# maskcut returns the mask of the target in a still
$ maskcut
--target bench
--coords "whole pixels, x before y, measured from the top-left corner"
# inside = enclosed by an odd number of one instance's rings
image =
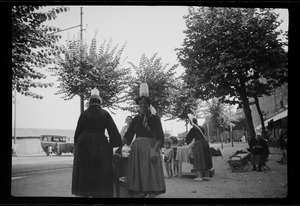
[[[247,152],[245,153],[243,153],[235,154],[229,157],[229,158],[228,162],[232,170],[232,172],[239,172],[246,171],[243,168],[244,165],[247,164],[250,159],[251,154]]]

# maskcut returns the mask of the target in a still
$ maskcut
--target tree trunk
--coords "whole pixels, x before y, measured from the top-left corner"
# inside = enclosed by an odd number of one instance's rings
[[[186,119],[186,135],[188,132],[188,119]]]
[[[223,149],[223,144],[222,137],[220,129],[217,129],[217,133],[219,137],[221,144],[221,149]]]
[[[84,110],[84,99],[82,95],[80,95],[80,112],[81,114]]]
[[[208,137],[208,142],[211,143],[211,141],[209,129],[209,124],[205,124],[207,125]]]
[[[246,125],[248,134],[250,137],[250,141],[248,142],[250,150],[251,149],[252,149],[253,144],[255,140],[255,133],[252,116],[251,111],[247,94],[245,84],[241,84],[241,89],[239,92],[239,94],[241,98],[243,106],[244,113],[246,118]]]
[[[260,108],[258,97],[255,95],[254,94],[255,104],[257,109],[261,122],[262,130],[262,134],[263,138],[266,138],[265,133],[266,135],[264,122],[263,115],[263,114]]]

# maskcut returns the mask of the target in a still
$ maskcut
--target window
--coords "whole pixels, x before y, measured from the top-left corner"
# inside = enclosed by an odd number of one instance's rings
[[[52,137],[52,141],[57,142],[59,141],[59,137]]]
[[[42,141],[49,141],[49,140],[48,136],[43,136]]]

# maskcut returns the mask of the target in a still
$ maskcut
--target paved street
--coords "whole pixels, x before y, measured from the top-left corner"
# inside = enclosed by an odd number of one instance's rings
[[[276,160],[280,159],[280,149],[270,148],[271,152],[267,165],[271,168],[271,171],[261,172],[260,173],[252,171],[250,166],[248,172],[236,173],[232,172],[227,161],[230,155],[237,150],[248,147],[246,143],[236,143],[232,149],[231,144],[224,144],[224,149],[222,151],[223,157],[213,157],[213,162],[216,172],[215,176],[208,181],[197,182],[192,179],[194,176],[189,172],[193,166],[183,162],[183,178],[173,177],[170,179],[165,179],[167,188],[167,192],[157,197],[161,198],[282,198],[286,197],[288,193],[287,186],[287,165],[280,165]],[[48,157],[43,154],[42,155],[21,157],[12,157],[12,182],[11,195],[17,197],[74,197],[71,193],[71,186],[73,154],[64,154],[61,156],[56,156]],[[220,144],[210,144],[216,148],[221,147]]]
[[[50,157],[43,154],[39,155],[29,156],[13,157],[12,164],[12,185],[11,192],[12,196],[24,196],[28,197],[37,196],[42,196],[46,197],[50,196],[57,196],[66,197],[71,196],[71,180],[73,160],[73,154],[63,154],[60,156],[54,156]]]

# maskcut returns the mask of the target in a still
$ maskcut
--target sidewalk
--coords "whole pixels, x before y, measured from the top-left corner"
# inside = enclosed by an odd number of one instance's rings
[[[220,148],[223,155],[223,157],[213,157],[213,163],[215,170],[215,176],[208,181],[196,181],[192,179],[196,176],[190,173],[192,165],[183,162],[183,178],[173,177],[170,179],[165,179],[167,190],[165,194],[158,196],[158,198],[282,198],[286,197],[288,193],[287,188],[287,165],[282,165],[276,162],[281,158],[281,153],[280,149],[270,148],[270,155],[267,164],[271,169],[270,171],[261,172],[251,171],[252,168],[250,164],[247,172],[235,173],[232,172],[228,162],[229,156],[238,150],[248,148],[248,143],[235,143],[233,148],[230,142],[227,144],[223,144],[224,148],[221,150],[221,144],[210,144],[211,147]]]

